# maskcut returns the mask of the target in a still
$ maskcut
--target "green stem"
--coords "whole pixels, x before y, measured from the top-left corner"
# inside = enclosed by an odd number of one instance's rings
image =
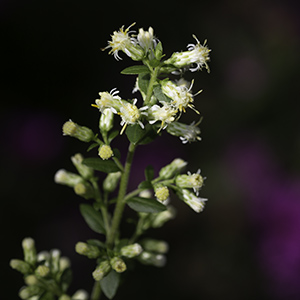
[[[126,194],[129,177],[133,158],[136,146],[132,143],[130,143],[126,161],[123,174],[120,181],[119,192],[115,209],[112,221],[111,228],[109,235],[107,237],[107,246],[110,248],[114,247],[113,246],[115,241],[116,235],[118,231],[124,208],[126,203],[124,200],[124,198]]]
[[[124,198],[124,202],[125,202],[131,198],[137,195],[142,191],[144,190],[142,189],[137,189],[127,194]]]
[[[101,288],[100,283],[99,281],[95,281],[92,292],[91,296],[91,300],[99,300],[101,296]]]
[[[153,91],[154,83],[156,82],[160,67],[161,66],[158,66],[154,68],[151,74],[151,76],[148,87],[147,92],[146,98],[144,102],[144,104],[148,104],[150,101]]]
[[[92,184],[95,191],[95,198],[96,202],[100,203],[100,207],[103,218],[104,224],[106,231],[107,234],[109,234],[110,228],[109,219],[108,214],[107,207],[106,203],[103,203],[103,201],[96,178],[93,178],[90,180]]]

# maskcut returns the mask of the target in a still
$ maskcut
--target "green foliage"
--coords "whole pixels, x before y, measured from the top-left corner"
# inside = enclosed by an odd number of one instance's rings
[[[101,287],[103,292],[107,298],[112,299],[115,295],[119,286],[120,282],[120,274],[119,274],[113,270],[111,270],[108,275],[103,278],[100,282]]]
[[[128,206],[134,210],[138,212],[155,213],[161,212],[165,210],[166,210],[166,206],[154,199],[150,198],[137,197],[133,197],[127,201]]]
[[[86,204],[81,204],[80,207],[80,211],[84,219],[90,228],[94,231],[101,234],[105,234],[105,230],[102,216],[100,212],[95,210],[92,205]]]
[[[100,158],[85,158],[82,163],[87,166],[94,169],[95,170],[100,171],[106,173],[110,173],[120,171],[120,169],[113,160],[103,160]]]

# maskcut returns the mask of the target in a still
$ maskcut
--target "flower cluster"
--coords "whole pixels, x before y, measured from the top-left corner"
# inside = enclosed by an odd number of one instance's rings
[[[25,286],[23,286],[19,292],[20,299],[54,299],[53,295],[57,296],[59,300],[88,300],[88,293],[83,290],[79,290],[71,296],[67,295],[67,290],[71,282],[71,277],[70,262],[68,258],[61,256],[60,250],[56,249],[49,251],[36,252],[35,241],[31,238],[25,238],[22,242],[24,256],[24,260],[16,259],[12,259],[10,262],[10,266],[24,275]]]
[[[123,74],[137,74],[138,76],[134,92],[139,91],[143,97],[143,102],[138,108],[137,103],[137,99],[127,100],[121,99],[116,89],[106,92],[99,92],[100,98],[95,100],[95,102],[92,106],[97,107],[102,114],[106,108],[121,117],[121,123],[122,127],[121,134],[125,131],[127,125],[133,125],[138,124],[141,128],[145,128],[145,123],[154,124],[158,134],[161,130],[171,127],[169,133],[180,137],[184,143],[200,140],[199,136],[200,130],[196,125],[186,125],[178,126],[178,120],[183,112],[189,107],[199,114],[194,105],[194,98],[199,92],[194,95],[191,92],[193,82],[190,84],[181,79],[176,81],[169,80],[168,78],[162,79],[161,75],[178,71],[182,74],[186,70],[194,71],[199,70],[204,66],[208,69],[209,54],[210,50],[205,45],[201,45],[196,36],[197,45],[189,44],[188,51],[174,53],[168,60],[162,60],[163,54],[162,45],[155,36],[153,28],[149,27],[148,32],[141,28],[136,36],[133,31],[128,30],[135,24],[131,24],[125,31],[123,26],[111,36],[112,40],[108,42],[108,46],[104,49],[112,48],[109,53],[114,55],[117,60],[121,59],[119,52],[123,52],[134,60],[138,60],[142,61],[144,65],[134,70],[125,69]],[[150,75],[154,80],[150,81]]]

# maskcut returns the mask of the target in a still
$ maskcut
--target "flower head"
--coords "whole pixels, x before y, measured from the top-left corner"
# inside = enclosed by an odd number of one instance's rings
[[[204,209],[204,202],[208,200],[207,199],[198,197],[192,192],[191,191],[186,189],[182,189],[182,194],[181,196],[183,201],[192,208],[195,212],[199,213],[200,212]]]
[[[200,132],[200,128],[196,126],[200,123],[192,122],[190,125],[182,123],[176,121],[172,123],[167,127],[168,134],[169,133],[172,135],[177,136],[181,139],[183,144],[184,144],[196,141],[196,140],[200,141],[201,137],[199,136]]]
[[[104,160],[108,160],[110,158],[114,155],[112,150],[110,146],[105,144],[104,144],[100,146],[98,151],[98,155]]]
[[[177,112],[177,110],[173,108],[170,104],[166,103],[164,103],[164,104],[161,108],[160,106],[156,104],[151,107],[148,112],[148,116],[150,117],[149,123],[152,124],[156,122],[157,121],[161,121],[161,125],[158,131],[160,133],[161,129],[165,129],[168,125],[169,124],[175,121],[175,116]]]
[[[162,203],[166,201],[169,197],[169,190],[167,186],[163,186],[159,185],[160,186],[154,187],[155,192],[155,196],[158,201]]]
[[[92,106],[98,108],[103,114],[104,112],[104,110],[108,108],[112,110],[113,113],[117,113],[120,109],[121,105],[120,101],[121,99],[117,94],[120,92],[115,88],[108,92],[101,92],[99,93],[100,97],[100,99],[96,99],[95,102],[97,104],[92,104]]]
[[[189,171],[187,174],[178,175],[176,178],[176,185],[181,188],[193,188],[195,194],[198,196],[200,190],[203,184],[204,180],[202,176],[200,174],[200,169],[198,169],[197,173],[193,173],[192,175]]]
[[[161,85],[162,91],[166,96],[172,99],[171,105],[173,106],[181,112],[185,112],[185,108],[188,107],[192,108],[195,111],[199,114],[199,112],[194,108],[193,101],[194,101],[193,96],[190,92],[193,84],[193,81],[189,88],[184,84],[182,84],[176,85],[174,82],[170,81],[163,81]]]
[[[149,27],[148,31],[144,31],[143,28],[141,28],[139,29],[139,33],[137,36],[137,40],[139,44],[144,50],[146,53],[150,50],[148,49],[153,49],[154,46],[155,48],[156,41],[154,36],[154,32],[152,27]]]
[[[123,127],[120,134],[122,134],[128,124],[134,124],[138,123],[143,129],[144,127],[143,123],[140,120],[142,114],[147,114],[146,112],[142,112],[148,109],[148,106],[143,107],[139,109],[136,105],[137,99],[134,99],[133,104],[130,103],[126,101],[120,101],[121,103],[120,112],[118,113],[121,117],[122,119],[121,124]]]
[[[114,31],[113,35],[111,35],[112,39],[112,40],[108,42],[108,46],[103,49],[104,50],[108,48],[111,48],[109,54],[113,54],[116,60],[120,60],[123,59],[119,56],[118,52],[121,51],[123,52],[134,60],[140,60],[144,57],[144,53],[143,49],[139,46],[134,38],[130,37],[130,33],[129,28],[136,24],[135,23],[131,24],[128,28],[124,30],[124,26],[121,27],[119,31]]]
[[[199,70],[201,70],[203,66],[205,66],[209,73],[209,68],[207,63],[210,59],[209,58],[209,52],[211,51],[206,45],[205,47],[206,41],[205,41],[202,46],[199,41],[196,37],[197,36],[193,35],[197,43],[195,44],[189,44],[187,45],[188,51],[174,53],[169,59],[164,62],[167,64],[171,64],[178,68],[189,68],[189,70],[193,72]]]

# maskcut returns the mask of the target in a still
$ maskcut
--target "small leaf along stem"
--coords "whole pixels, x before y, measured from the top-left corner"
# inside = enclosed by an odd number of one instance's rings
[[[100,283],[99,281],[95,281],[94,285],[93,286],[91,297],[90,299],[93,300],[100,300],[101,296],[101,288]]]
[[[112,248],[114,244],[116,236],[117,235],[124,208],[125,204],[124,198],[126,194],[129,177],[133,158],[136,147],[137,146],[132,143],[130,143],[129,147],[126,161],[124,169],[124,171],[121,177],[119,191],[116,205],[112,221],[111,228],[109,235],[107,237],[107,244],[108,248]]]

